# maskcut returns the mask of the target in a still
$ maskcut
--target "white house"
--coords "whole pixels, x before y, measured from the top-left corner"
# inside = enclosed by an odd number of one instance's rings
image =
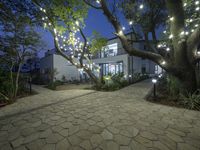
[[[93,60],[93,61],[101,67],[103,76],[104,75],[106,75],[110,73],[112,74],[121,73],[123,72],[128,79],[128,77],[130,78],[135,73],[151,74],[155,74],[155,63],[147,59],[140,58],[138,57],[130,56],[123,48],[119,38],[114,38],[109,40],[105,49],[105,50],[98,53]],[[132,43],[134,47],[145,51],[146,49],[144,42],[134,42]],[[126,35],[130,40],[132,35],[130,34],[129,34]]]
[[[49,79],[50,77],[49,73],[50,74],[53,73],[54,75],[54,80],[64,80],[69,81],[80,80],[80,74],[77,68],[69,63],[65,58],[55,53],[55,52],[54,48],[53,50],[46,52],[45,57],[41,58],[40,63],[40,71],[44,78]]]
[[[158,66],[153,62],[147,59],[131,56],[125,52],[119,39],[118,37],[108,40],[107,46],[103,49],[105,50],[101,51],[94,56],[93,56],[92,60],[95,64],[100,66],[101,70],[99,75],[106,75],[111,74],[124,73],[125,77],[128,79],[132,78],[134,73],[153,74],[159,74],[161,71],[160,67]],[[45,72],[56,70],[57,73],[55,73],[54,78],[57,80],[81,80],[79,79],[84,78],[87,76],[84,74],[80,74],[80,73],[77,68],[73,66],[64,58],[56,53],[54,49],[50,51],[46,52],[45,57],[41,59],[40,64],[40,69],[42,74],[45,74]],[[132,43],[134,47],[145,51],[146,49],[144,42],[140,41],[141,42],[132,42]],[[127,34],[126,36],[131,40],[133,36],[133,34]]]

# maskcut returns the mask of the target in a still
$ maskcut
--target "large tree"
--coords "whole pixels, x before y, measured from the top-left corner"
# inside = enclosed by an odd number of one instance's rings
[[[70,1],[72,0],[33,0],[33,3],[39,8],[44,27],[51,32],[54,39],[54,44],[58,53],[70,62],[74,66],[80,70],[86,72],[95,84],[101,84],[97,74],[99,74],[99,66],[95,65],[91,60],[92,56],[96,51],[101,49],[102,47],[106,45],[106,39],[99,34],[95,33],[92,37],[88,38],[84,33],[84,26],[85,28],[84,20],[87,16],[88,10],[88,6],[82,1],[76,0]]]
[[[18,87],[21,67],[24,62],[25,62],[26,58],[30,56],[32,51],[36,51],[40,45],[40,36],[35,32],[34,28],[34,24],[32,19],[30,15],[27,14],[25,9],[21,7],[17,1],[13,2],[12,1],[2,0],[0,3],[0,25],[1,31],[0,29],[1,34],[0,43],[1,61],[2,65],[4,62],[4,68],[9,68],[10,73],[11,91],[12,93],[10,97],[12,99],[16,98],[18,91]],[[16,76],[13,75],[14,68],[18,68],[16,70]],[[7,94],[2,94],[5,95]]]
[[[165,71],[173,76],[178,80],[179,80],[181,84],[180,89],[182,91],[186,90],[192,92],[197,89],[197,83],[196,64],[200,58],[199,52],[197,52],[197,48],[200,40],[199,11],[199,1],[191,0],[184,1],[182,0],[166,0],[165,3],[169,17],[166,21],[166,25],[170,31],[163,31],[167,36],[167,38],[155,48],[157,51],[161,50],[165,51],[166,55],[163,55],[159,53],[148,51],[143,51],[139,49],[133,48],[125,35],[124,35],[122,27],[123,26],[120,22],[120,18],[113,14],[110,6],[107,1],[103,0],[92,1],[88,0],[84,0],[87,4],[94,8],[102,11],[109,21],[113,26],[116,32],[116,34],[119,38],[125,51],[131,55],[149,59],[153,61],[162,67]],[[141,8],[142,2],[137,5]],[[145,10],[145,5],[143,5],[143,6]]]

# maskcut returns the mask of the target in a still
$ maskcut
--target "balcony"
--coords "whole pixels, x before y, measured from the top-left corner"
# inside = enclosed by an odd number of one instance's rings
[[[118,53],[109,53],[111,54],[107,53],[108,54],[104,53],[100,53],[100,52],[93,56],[93,60],[94,59],[107,58],[121,55],[127,54],[127,52],[126,52],[121,48],[122,49],[118,49],[117,52]]]

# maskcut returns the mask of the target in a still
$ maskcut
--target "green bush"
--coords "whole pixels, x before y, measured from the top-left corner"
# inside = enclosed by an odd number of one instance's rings
[[[128,83],[126,79],[124,78],[124,74],[122,73],[113,75],[109,74],[109,75],[103,77],[103,84],[99,85],[96,85],[95,88],[96,89],[98,90],[111,91],[117,90],[128,85]]]
[[[187,93],[186,95],[180,94],[180,104],[184,106],[184,107],[189,109],[200,110],[200,90],[195,91],[197,92],[191,93]]]
[[[59,80],[55,80],[57,81],[51,82],[47,85],[47,89],[48,88],[52,90],[56,90],[56,87],[60,85],[61,85],[65,84],[61,81]]]
[[[11,103],[17,98],[15,97],[14,96],[14,92],[16,76],[16,73],[13,72],[12,75],[13,73],[13,81],[12,83],[11,76],[10,72],[9,72],[5,70],[1,70],[0,68],[0,84],[1,82],[0,87],[0,102]],[[26,82],[27,80],[24,78],[22,74],[19,77],[18,89],[17,96],[23,95],[26,91],[26,86],[25,88]]]

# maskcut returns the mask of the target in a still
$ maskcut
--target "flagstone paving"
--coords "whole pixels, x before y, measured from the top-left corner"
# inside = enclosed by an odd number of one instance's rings
[[[112,92],[96,92],[80,96],[76,98],[61,101],[56,104],[45,105],[42,107],[19,114],[0,119],[0,150],[83,150],[177,150],[200,150],[200,112],[177,108],[160,105],[147,102],[143,98],[148,92],[151,86],[150,81],[145,81],[130,86],[118,91]]]

